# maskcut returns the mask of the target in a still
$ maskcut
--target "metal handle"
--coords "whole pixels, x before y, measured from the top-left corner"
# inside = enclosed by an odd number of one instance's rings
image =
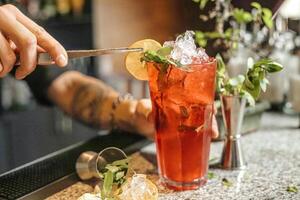
[[[135,48],[122,47],[118,48],[99,49],[89,50],[68,50],[67,53],[69,59],[81,58],[99,56],[108,54],[125,53],[130,52],[134,52],[143,51],[143,49],[141,48]],[[48,53],[38,53],[37,58],[37,64],[40,65],[51,65],[55,64],[55,62]],[[18,53],[16,56],[16,61],[15,66],[19,66],[21,64],[20,61],[20,56]]]

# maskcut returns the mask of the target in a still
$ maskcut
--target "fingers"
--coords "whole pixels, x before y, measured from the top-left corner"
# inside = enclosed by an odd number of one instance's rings
[[[137,108],[136,112],[141,115],[145,116],[146,119],[150,117],[149,116],[152,110],[152,107],[150,99],[142,99],[138,101]]]
[[[31,35],[32,36],[28,36],[25,41],[22,48],[20,48],[20,54],[21,66],[16,70],[16,74],[15,75],[17,79],[22,79],[26,77],[29,74],[36,68],[37,60],[37,45],[35,37]]]
[[[31,32],[33,33],[37,40],[38,45],[43,49],[48,52],[53,59],[57,65],[62,67],[67,65],[68,60],[66,51],[60,43],[56,40],[47,32],[41,27],[31,20],[16,8],[13,6],[8,5],[7,9],[8,9],[15,14],[16,19],[22,24]]]
[[[136,130],[143,135],[150,139],[154,139],[155,131],[154,123],[153,122],[150,117],[152,109],[151,103],[150,99],[140,99],[142,100],[138,100],[136,107],[135,116],[134,123],[135,121]]]
[[[0,70],[0,77],[4,77],[5,75],[11,71],[16,61],[16,57],[14,53],[13,48],[12,50],[9,43],[6,39],[2,34],[0,31],[0,59],[1,63]]]
[[[2,7],[0,7],[0,22],[1,28],[0,26],[1,31],[5,33],[5,35],[9,37],[16,45],[18,48],[20,52],[21,66],[17,69],[16,74],[16,78],[18,79],[22,79],[34,70],[36,66],[37,54],[37,43],[36,38],[30,31],[14,18],[14,16],[12,15],[6,10]]]

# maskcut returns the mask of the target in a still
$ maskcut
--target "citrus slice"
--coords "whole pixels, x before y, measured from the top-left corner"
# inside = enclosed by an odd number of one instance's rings
[[[145,62],[141,62],[140,60],[144,52],[148,50],[156,51],[162,47],[160,43],[154,40],[150,39],[145,39],[136,42],[129,47],[132,48],[143,48],[143,52],[131,52],[126,56],[125,63],[126,68],[130,74],[134,76],[136,79],[141,80],[148,80],[148,75],[147,70],[145,64]]]

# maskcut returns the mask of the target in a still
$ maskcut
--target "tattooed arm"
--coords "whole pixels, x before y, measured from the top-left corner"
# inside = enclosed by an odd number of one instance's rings
[[[91,126],[104,129],[108,129],[115,126],[124,130],[138,132],[146,136],[151,137],[154,131],[153,125],[148,120],[148,116],[151,111],[151,106],[149,100],[137,100],[127,97],[120,97],[116,91],[99,80],[91,77],[89,77],[74,71],[70,71],[64,73],[53,81],[48,90],[48,95],[51,100],[52,101],[68,114],[80,121]]]

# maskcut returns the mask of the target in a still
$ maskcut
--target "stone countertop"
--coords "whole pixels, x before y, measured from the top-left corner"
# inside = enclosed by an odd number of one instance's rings
[[[249,134],[243,136],[242,142],[245,158],[248,164],[246,170],[240,171],[230,171],[218,169],[210,169],[209,171],[213,173],[214,177],[210,179],[206,185],[197,190],[182,192],[174,192],[164,189],[159,183],[155,165],[155,147],[153,144],[142,149],[140,153],[133,155],[134,164],[133,168],[139,173],[146,173],[151,180],[159,186],[160,195],[159,200],[196,200],[203,199],[207,200],[224,199],[237,199],[241,200],[256,199],[300,199],[300,129],[297,129],[299,121],[297,117],[283,115],[275,113],[264,113],[262,121],[262,127],[259,131]],[[78,182],[72,186],[48,198],[47,200],[64,199],[77,199],[82,193],[94,191],[92,184]],[[223,142],[217,142],[212,144],[210,158],[220,158]],[[290,186],[295,186],[299,189],[299,193],[288,192],[287,189]],[[229,186],[221,184],[224,177],[230,182]]]

